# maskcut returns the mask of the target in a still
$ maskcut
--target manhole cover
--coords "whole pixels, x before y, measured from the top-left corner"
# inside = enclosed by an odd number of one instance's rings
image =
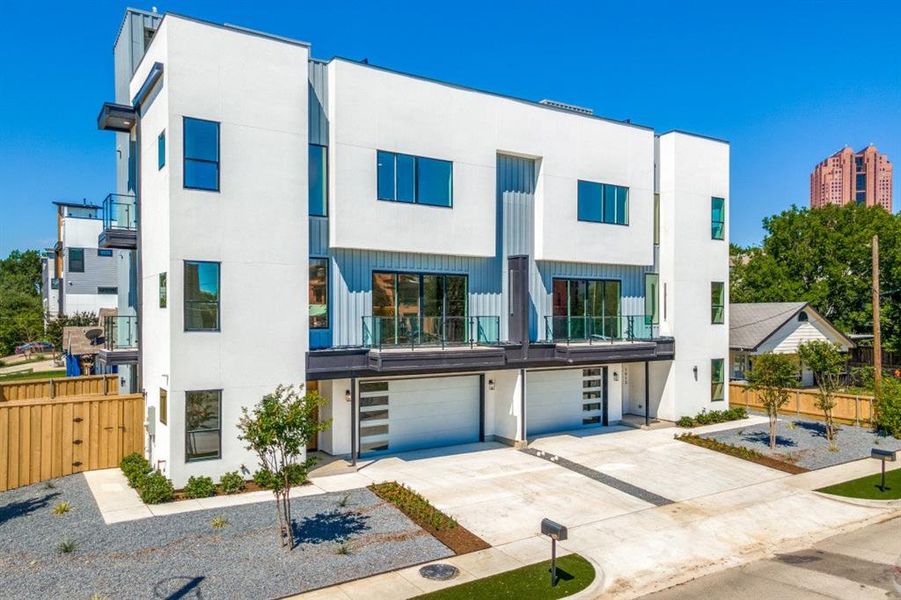
[[[457,576],[459,572],[459,569],[449,564],[440,564],[435,564],[427,565],[419,569],[420,575],[426,579],[443,581],[451,579]]]

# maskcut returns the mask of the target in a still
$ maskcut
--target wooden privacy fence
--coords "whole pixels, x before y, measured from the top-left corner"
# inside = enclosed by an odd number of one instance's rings
[[[836,405],[833,411],[833,416],[836,420],[857,425],[864,424],[871,424],[874,413],[874,398],[870,396],[838,393],[834,395]],[[823,412],[816,407],[818,396],[816,391],[800,389],[791,389],[788,403],[781,408],[780,413],[810,416],[822,418]],[[764,410],[764,406],[759,396],[759,392],[751,390],[746,384],[736,383],[730,383],[730,405],[739,405]]]
[[[90,395],[97,396],[117,395],[119,392],[118,375],[114,374],[86,376],[66,378],[42,379],[5,383],[0,383],[0,402],[36,399],[44,399]]]
[[[16,400],[0,402],[0,491],[89,470],[116,467],[122,457],[132,452],[144,452],[144,399],[142,394],[119,395],[115,394]]]

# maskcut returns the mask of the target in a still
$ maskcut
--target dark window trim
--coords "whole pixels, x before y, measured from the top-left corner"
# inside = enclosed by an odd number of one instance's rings
[[[164,388],[160,388],[160,400],[159,404],[160,408],[158,416],[159,418],[159,422],[164,425],[168,425],[168,391]]]
[[[727,365],[725,358],[711,358],[711,381],[710,385],[711,391],[711,402],[721,402],[725,400],[726,372],[725,372]],[[718,361],[721,363],[720,369],[721,381],[714,382],[713,377],[713,364]],[[721,385],[723,386],[722,394],[722,398],[714,398],[714,386]]]
[[[111,295],[118,294],[118,287],[114,286],[97,286],[97,295]],[[108,291],[101,291],[106,290]]]
[[[324,149],[325,162],[324,177],[325,202],[324,207],[324,214],[319,215],[310,213],[308,204],[308,212],[309,216],[321,217],[326,218],[329,214],[328,206],[329,196],[329,188],[328,183],[329,171],[328,146],[323,144],[309,143],[308,145],[312,147],[313,146]],[[308,166],[308,172],[309,170],[309,164]]]
[[[311,323],[309,329],[315,331],[330,330],[330,313],[331,309],[330,294],[330,261],[328,257],[310,256],[308,259],[309,262],[316,261],[324,261],[325,263],[326,300],[326,305],[325,326],[320,326],[314,327]]]
[[[190,260],[184,259],[183,264],[183,332],[221,332],[221,261],[195,260]],[[219,297],[216,302],[217,308],[217,327],[214,329],[202,329],[204,328],[190,329],[187,326],[187,309],[189,301],[185,299],[185,293],[186,265],[189,263],[195,263],[199,264],[204,263],[217,264],[219,267],[217,271],[217,289]]]
[[[160,170],[165,166],[166,162],[166,131],[164,128],[158,136],[157,140],[158,162],[158,170]]]
[[[71,273],[85,273],[85,257],[84,248],[77,248],[73,247],[69,249],[67,257],[67,271]],[[72,267],[72,251],[77,251],[81,252],[80,266],[79,270]]]
[[[470,296],[471,290],[470,286],[469,273],[465,272],[440,272],[409,270],[394,270],[372,269],[370,275],[370,287],[376,274],[396,275],[415,275],[419,276],[419,293],[418,302],[419,302],[418,313],[421,317],[424,294],[424,277],[429,276],[443,277],[442,276],[464,277],[466,281],[466,315],[447,315],[447,310],[446,295],[442,304],[442,318],[453,317],[470,317]],[[397,318],[398,314],[393,316]]]
[[[188,430],[187,425],[187,419],[185,419],[185,463],[200,462],[214,460],[221,460],[222,456],[222,389],[206,389],[202,390],[185,390],[185,411],[187,411],[188,402],[187,400],[188,394],[195,393],[217,392],[218,396],[218,420],[219,427],[215,429],[204,429]],[[218,440],[218,447],[217,456],[213,457],[188,458],[188,436],[193,432],[209,432],[216,431],[219,433]]]
[[[392,202],[398,204],[409,204],[444,209],[452,209],[454,205],[454,161],[427,156],[414,155],[400,152],[381,149],[376,149],[376,197],[378,201]],[[413,188],[414,198],[412,202],[403,202],[396,199],[397,191],[396,158],[394,171],[395,175],[395,198],[384,198],[380,196],[378,188],[378,152],[388,153],[397,156],[404,156],[412,158],[414,162],[413,177]],[[433,204],[420,202],[419,197],[419,159],[424,159],[444,162],[450,164],[450,205],[445,205]]]
[[[160,272],[158,275],[159,308],[168,308],[168,277],[167,272]]]
[[[630,191],[630,187],[615,184],[588,180],[578,179],[576,183],[577,217],[577,221],[581,222],[605,225],[611,225],[625,227],[630,227],[630,215],[631,211]],[[626,206],[626,222],[620,223],[605,220],[603,194],[600,201],[601,203],[601,220],[599,221],[588,219],[583,219],[578,216],[578,184],[581,182],[594,184],[602,186],[611,186],[625,189],[627,191]]]
[[[716,325],[721,325],[725,324],[725,314],[726,292],[725,282],[717,281],[711,281],[711,324]],[[721,303],[713,303],[713,289],[716,284],[720,284],[722,299]],[[718,307],[721,311],[722,319],[718,321],[715,318],[715,311]]]
[[[221,191],[221,123],[216,121],[187,116],[183,115],[182,129],[183,137],[182,143],[183,165],[182,178],[183,188],[193,190],[218,193]],[[185,151],[186,145],[186,129],[185,124],[186,120],[200,121],[215,124],[217,127],[217,160],[213,161],[205,159],[200,159],[188,157]],[[185,167],[188,160],[218,165],[216,171],[217,176],[215,189],[191,186],[186,183],[185,178]]]
[[[711,198],[711,240],[721,241],[725,241],[726,227],[725,215],[726,203],[725,198],[713,196]],[[715,200],[722,200],[722,206],[723,220],[719,221],[713,219],[713,208]],[[717,237],[713,235],[714,231],[713,225],[720,225],[722,228],[722,237]]]
[[[552,277],[551,294],[551,316],[560,317],[566,316],[571,318],[574,315],[553,315],[553,288],[554,282],[558,280],[563,281],[607,282],[616,282],[619,286],[619,300],[617,308],[617,316],[622,316],[622,302],[624,298],[623,293],[623,279],[599,277],[571,277],[566,276],[562,277]],[[567,302],[567,313],[569,313],[569,293],[568,291]],[[606,315],[592,315],[595,316],[608,316]]]
[[[108,249],[98,248],[97,251],[97,256],[100,257],[112,257],[113,255],[113,251],[112,249]]]

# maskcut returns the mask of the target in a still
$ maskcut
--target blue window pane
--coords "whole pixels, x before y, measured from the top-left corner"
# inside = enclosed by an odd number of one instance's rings
[[[417,199],[419,203],[424,204],[449,207],[452,205],[452,162],[426,158],[418,158],[417,189]]]
[[[614,222],[617,224],[628,224],[628,188],[615,186],[616,194],[616,200],[615,204],[616,208],[616,217]]]
[[[378,199],[385,200],[395,200],[395,154],[382,151],[377,151],[377,177]]]
[[[582,181],[578,181],[578,220],[583,221],[602,222],[601,205],[602,185],[597,183]]]
[[[713,197],[711,203],[711,213],[712,239],[724,239],[725,220],[724,217],[724,199],[722,198]]]
[[[220,264],[213,262],[185,262],[184,298],[185,314],[185,329],[189,331],[194,330],[219,330],[219,298]]]
[[[166,158],[165,153],[166,145],[165,130],[159,134],[158,139],[158,170],[164,167]]]
[[[215,161],[219,161],[219,124],[214,122],[188,118],[184,118],[185,158]]]
[[[407,202],[411,203],[416,201],[415,190],[415,177],[416,169],[415,165],[416,161],[415,157],[401,154],[396,154],[396,183],[397,189],[396,200],[400,202]]]
[[[219,168],[218,163],[214,162],[198,161],[185,158],[184,183],[185,187],[192,188],[210,190],[218,190],[218,172]]]
[[[616,207],[616,197],[615,186],[605,184],[603,187],[603,221],[606,223],[615,223]]]
[[[327,160],[326,147],[318,145],[312,144],[309,147],[309,171],[308,175],[309,195],[309,214],[313,216],[327,216]]]

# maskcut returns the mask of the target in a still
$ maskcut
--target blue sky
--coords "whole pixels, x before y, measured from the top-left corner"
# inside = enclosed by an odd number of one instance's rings
[[[897,162],[901,161],[901,40],[901,3],[860,2],[566,2],[452,2],[431,10],[420,2],[168,2],[157,0],[157,9],[236,24],[310,41],[316,57],[368,58],[374,64],[535,100],[547,97],[592,108],[598,114],[648,125],[660,131],[676,128],[728,139],[732,147],[731,238],[739,244],[757,243],[762,236],[761,219],[793,204],[807,204],[810,171],[815,163],[846,144],[858,148],[872,142]],[[114,186],[114,142],[112,134],[96,131],[95,118],[102,102],[113,98],[112,47],[126,3],[100,2],[6,3],[3,34],[0,38],[0,256],[15,248],[40,248],[54,243],[53,200],[100,201]],[[901,204],[899,172],[894,191],[896,205]]]

